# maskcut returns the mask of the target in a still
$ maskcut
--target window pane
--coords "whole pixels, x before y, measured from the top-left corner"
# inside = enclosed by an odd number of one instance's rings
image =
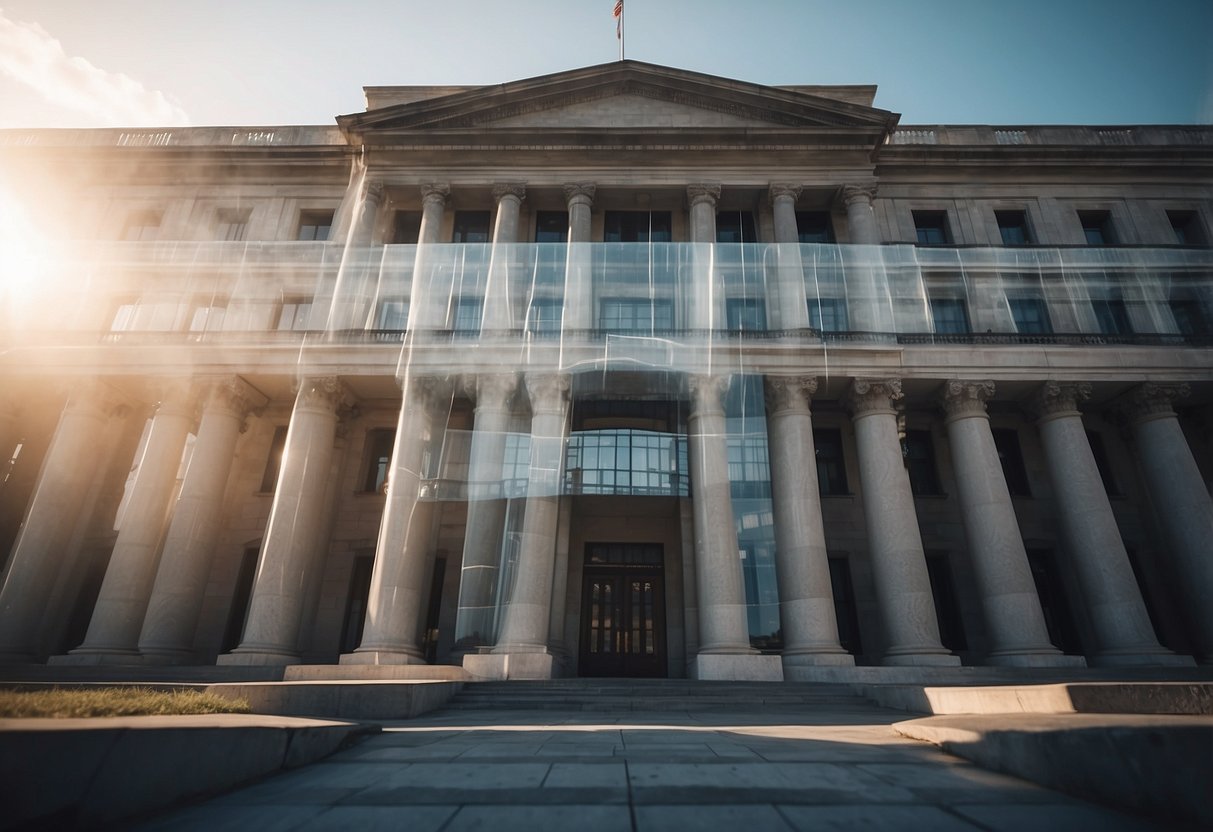
[[[807,244],[826,244],[835,242],[830,215],[826,212],[796,212],[799,242]]]
[[[1040,298],[1029,297],[1027,298],[1009,298],[1008,302],[1017,332],[1025,334],[1048,334],[1052,331],[1044,301]]]
[[[669,242],[671,238],[671,212],[625,211],[606,211],[604,219],[604,242]]]
[[[333,218],[333,211],[301,211],[299,228],[296,239],[302,241],[325,241],[329,239]]]
[[[943,245],[949,242],[946,213],[941,211],[913,211],[912,215],[916,230],[918,245]]]
[[[380,302],[376,320],[376,328],[380,330],[402,331],[407,328],[409,305],[408,301],[397,299],[388,299]]]
[[[824,298],[817,300],[809,300],[809,307],[810,326],[822,332],[843,332],[849,330],[845,300],[838,298]]]
[[[1021,211],[996,211],[995,215],[999,228],[1003,245],[1011,246],[1018,245],[1024,245],[1029,242],[1025,213]]]
[[[536,226],[535,243],[567,243],[569,220],[567,212],[539,211],[536,215]]]
[[[490,241],[489,228],[489,221],[490,213],[486,211],[459,211],[455,213],[452,243],[485,243]]]
[[[752,243],[757,241],[757,237],[754,217],[751,212],[737,211],[726,211],[717,213],[716,222],[716,242],[721,243]]]
[[[935,332],[941,334],[964,334],[970,332],[970,328],[964,299],[955,298],[933,298],[929,300]]]
[[[459,298],[455,304],[453,328],[454,332],[462,334],[474,334],[479,333],[482,319],[482,301],[474,298]]]
[[[766,331],[765,304],[761,299],[749,298],[736,298],[726,300],[727,327],[730,331],[739,332]]]

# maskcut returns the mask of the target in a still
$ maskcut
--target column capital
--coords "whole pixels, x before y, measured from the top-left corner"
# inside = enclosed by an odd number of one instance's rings
[[[692,402],[692,415],[698,415],[723,412],[722,397],[729,387],[730,377],[726,375],[691,374],[687,376],[687,383]]]
[[[897,414],[897,404],[903,397],[901,380],[896,378],[878,379],[857,378],[853,380],[845,402],[853,417],[882,413]]]
[[[695,206],[702,203],[706,203],[714,208],[721,193],[721,185],[713,183],[699,183],[690,185],[687,188],[688,200],[691,207]]]
[[[973,417],[987,417],[986,402],[993,397],[995,390],[995,382],[988,380],[974,381],[953,379],[946,382],[940,396],[940,401],[948,420]]]
[[[772,205],[779,199],[790,198],[793,203],[798,199],[802,191],[802,186],[798,184],[780,183],[772,183],[769,185],[768,198]]]
[[[251,413],[264,407],[268,402],[268,398],[238,375],[229,375],[208,380],[205,407],[229,410],[242,419]]]
[[[446,183],[425,183],[420,186],[420,190],[423,203],[435,200],[444,205],[450,194],[450,186]]]
[[[379,203],[382,199],[385,193],[385,183],[381,179],[375,178],[367,178],[364,183],[364,201],[371,203]]]
[[[568,394],[571,387],[571,376],[563,373],[526,373],[525,378],[525,384],[531,403],[532,413],[543,412],[558,412],[563,410],[568,400]]]
[[[768,416],[784,411],[808,413],[811,406],[811,398],[816,392],[818,385],[817,377],[810,376],[789,376],[769,375],[764,378],[764,394]]]
[[[127,395],[101,380],[93,378],[75,382],[71,386],[63,385],[68,397],[64,410],[69,413],[77,413],[105,418],[128,415],[132,408],[132,401]]]
[[[571,204],[576,201],[580,201],[591,205],[596,193],[596,185],[593,183],[582,183],[565,183],[563,187],[566,201]]]
[[[171,415],[182,416],[192,419],[196,418],[198,403],[198,392],[191,379],[183,378],[154,379],[150,384],[151,392],[155,400],[154,415]]]
[[[515,198],[520,202],[525,199],[526,193],[526,188],[525,183],[495,183],[492,188],[492,195],[499,204],[503,199],[511,197]]]
[[[513,374],[482,374],[475,377],[474,383],[476,402],[475,410],[479,413],[482,409],[501,410],[508,408],[509,400],[517,387],[517,377]]]
[[[1061,416],[1080,415],[1079,404],[1091,396],[1091,384],[1084,382],[1065,382],[1049,381],[1042,385],[1033,395],[1026,405],[1027,409],[1038,422]]]
[[[870,205],[878,190],[878,183],[874,180],[861,183],[849,183],[841,186],[839,193],[844,204],[848,207],[857,204]]]
[[[1130,425],[1137,425],[1154,419],[1176,417],[1173,407],[1174,400],[1190,396],[1190,386],[1185,383],[1163,383],[1147,382],[1136,387],[1120,397],[1116,403],[1116,408]]]
[[[446,377],[422,375],[415,376],[407,375],[396,379],[397,386],[401,388],[407,398],[417,398],[422,403],[428,406],[450,396],[452,389],[452,384]]]
[[[297,394],[296,408],[304,407],[331,411],[335,413],[340,409],[347,407],[353,403],[354,397],[338,376],[322,376],[320,377],[305,377],[297,380],[293,386]]]

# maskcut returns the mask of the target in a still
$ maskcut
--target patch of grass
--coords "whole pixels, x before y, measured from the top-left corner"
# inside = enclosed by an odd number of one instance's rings
[[[28,718],[39,717],[64,718],[159,715],[184,715],[234,713],[247,713],[251,710],[247,700],[229,700],[210,693],[189,689],[165,691],[136,687],[107,687],[92,689],[54,689],[31,691],[0,691],[0,718]]]

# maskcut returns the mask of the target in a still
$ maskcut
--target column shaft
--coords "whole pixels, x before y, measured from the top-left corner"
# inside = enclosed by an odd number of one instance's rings
[[[569,233],[563,313],[563,324],[565,328],[584,332],[594,328],[594,303],[592,285],[591,220],[592,201],[596,190],[593,184],[585,183],[565,184],[565,192],[569,215]]]
[[[511,280],[511,267],[518,238],[521,202],[525,197],[525,186],[520,184],[501,184],[494,187],[493,194],[497,202],[497,212],[494,230],[492,254],[485,291],[482,325],[482,334],[498,333],[515,327],[512,305]]]
[[[716,241],[716,206],[720,193],[720,186],[712,184],[690,185],[687,190],[690,209],[691,241],[702,245],[693,246],[693,253],[692,284],[683,288],[689,294],[687,306],[690,314],[689,328],[705,334],[720,326],[720,308],[724,301],[710,248]]]
[[[446,315],[450,289],[444,269],[433,267],[431,246],[440,242],[449,187],[441,182],[422,186],[422,214],[410,293],[409,318],[407,328],[413,338],[424,331],[441,330],[447,327]]]
[[[795,207],[801,188],[794,185],[772,185],[769,192],[773,211],[775,242],[779,244],[777,254],[776,285],[767,287],[769,312],[768,317],[774,328],[787,330],[808,328],[809,322],[805,281],[799,246],[799,235]]]

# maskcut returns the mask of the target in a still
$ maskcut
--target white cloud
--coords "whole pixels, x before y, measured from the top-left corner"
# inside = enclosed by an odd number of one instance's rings
[[[38,24],[10,20],[0,8],[0,71],[35,91],[54,105],[87,115],[108,126],[175,126],[189,124],[189,117],[179,105],[160,91],[147,89],[142,83],[124,74],[103,70],[81,57],[67,55],[61,43]]]

